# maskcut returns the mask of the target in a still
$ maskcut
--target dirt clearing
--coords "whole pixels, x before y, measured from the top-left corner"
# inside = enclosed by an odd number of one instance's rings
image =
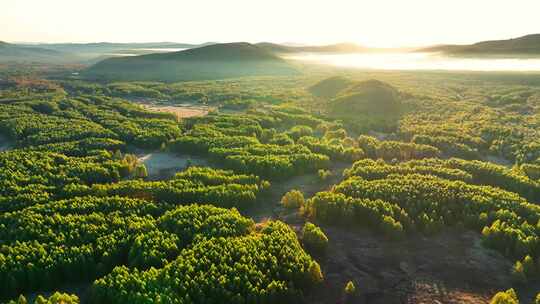
[[[147,169],[149,179],[154,180],[166,179],[172,177],[176,172],[181,171],[192,165],[202,166],[206,166],[207,162],[203,159],[191,156],[174,154],[169,152],[154,152],[150,153],[137,155],[139,162],[145,165]]]
[[[207,115],[213,108],[208,106],[190,103],[173,104],[163,103],[159,103],[143,101],[134,101],[147,110],[155,112],[161,112],[172,113],[176,115],[179,119],[183,118],[194,117],[198,117]]]
[[[480,244],[479,233],[454,230],[447,230],[433,237],[410,236],[401,241],[392,241],[368,230],[351,228],[341,228],[322,226],[329,239],[328,253],[322,257],[317,257],[325,274],[325,287],[320,289],[309,295],[309,303],[343,303],[343,289],[347,281],[352,280],[361,294],[354,303],[384,304],[401,303],[446,303],[450,304],[465,303],[486,304],[496,291],[505,290],[511,286],[510,273],[511,263],[497,252],[483,248]]]

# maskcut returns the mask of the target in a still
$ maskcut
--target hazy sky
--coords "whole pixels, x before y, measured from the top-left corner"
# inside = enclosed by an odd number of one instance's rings
[[[94,42],[103,41],[126,42],[170,41],[181,42],[196,42],[215,41],[220,42],[243,41],[256,42],[263,41],[313,43],[318,44],[348,41],[371,46],[412,46],[442,43],[467,43],[488,39],[510,38],[532,33],[540,33],[540,0],[334,0],[330,1],[314,0],[131,0],[0,0],[0,40],[11,42],[29,41],[38,42]]]

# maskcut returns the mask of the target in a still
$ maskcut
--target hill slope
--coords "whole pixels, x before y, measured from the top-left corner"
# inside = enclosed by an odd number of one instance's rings
[[[540,34],[533,34],[517,38],[504,40],[484,41],[469,45],[446,45],[436,46],[422,49],[419,51],[441,52],[458,55],[536,55],[540,55]]]
[[[295,69],[284,60],[257,46],[247,43],[230,43],[226,44],[218,44],[176,52],[127,57],[113,58],[104,60],[91,67],[84,72],[84,77],[107,80],[150,80],[173,81],[203,80],[250,76],[277,75],[289,75],[297,73]]]
[[[346,77],[340,76],[335,76],[333,77],[327,78],[318,82],[314,85],[308,88],[308,91],[312,93],[315,96],[325,98],[331,98],[336,96],[340,92],[349,86],[354,82]]]
[[[324,101],[326,114],[332,118],[341,120],[345,122],[353,129],[357,131],[364,132],[368,130],[388,131],[392,131],[396,128],[399,118],[403,110],[401,93],[394,87],[384,82],[377,80],[354,81],[345,77],[335,76],[320,81],[307,89],[315,96],[320,98]]]
[[[75,60],[75,56],[65,53],[53,50],[43,48],[22,46],[16,44],[12,44],[0,41],[0,62],[5,63],[23,62],[30,63],[28,62],[49,63],[60,63],[71,62]]]
[[[351,85],[346,89],[340,92],[338,96],[331,102],[329,111],[333,115],[339,117],[343,117],[359,115],[391,115],[399,113],[401,104],[399,100],[399,92],[392,86],[386,83],[376,80],[368,80],[355,83]]]

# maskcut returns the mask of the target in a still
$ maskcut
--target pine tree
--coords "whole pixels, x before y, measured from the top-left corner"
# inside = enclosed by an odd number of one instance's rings
[[[284,195],[281,200],[281,203],[285,208],[294,209],[302,207],[304,204],[304,197],[303,193],[298,190],[291,190]]]
[[[503,292],[499,292],[491,299],[490,304],[519,304],[519,301],[515,292],[512,288],[508,290]]]
[[[312,261],[308,269],[310,277],[312,283],[316,285],[321,283],[325,280],[324,279],[320,266],[316,261]]]
[[[146,178],[148,175],[147,169],[145,165],[143,164],[139,164],[135,169],[135,173],[134,171],[135,177],[140,178]]]
[[[356,288],[353,282],[352,281],[348,281],[346,285],[344,290],[346,295],[352,295],[356,293]]]

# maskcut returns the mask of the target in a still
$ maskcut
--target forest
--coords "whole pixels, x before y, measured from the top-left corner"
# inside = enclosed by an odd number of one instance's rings
[[[540,82],[538,77],[515,74],[367,71],[306,67],[308,73],[284,76],[262,76],[178,82],[94,82],[71,76],[71,67],[44,68],[36,65],[1,66],[0,77],[0,303],[420,303],[508,303],[540,303],[540,161]],[[153,154],[186,160],[186,166],[170,175],[155,174],[143,156]],[[146,106],[182,108],[185,104],[211,108],[207,114],[179,118],[174,112],[150,110]],[[444,249],[461,250],[462,256],[444,255]],[[429,263],[417,259],[431,251]],[[470,272],[466,279],[451,270]]]

